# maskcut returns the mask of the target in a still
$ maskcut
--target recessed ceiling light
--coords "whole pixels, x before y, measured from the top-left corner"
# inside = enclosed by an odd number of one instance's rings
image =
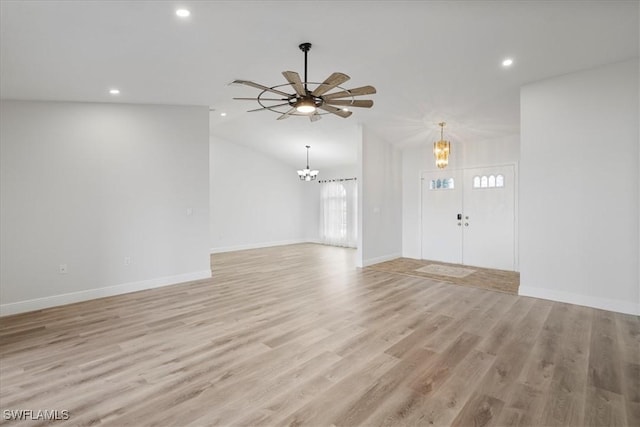
[[[190,11],[186,9],[179,9],[175,11],[176,15],[182,18],[185,18],[190,16]]]
[[[342,111],[348,112],[350,110],[346,107],[342,108]]]
[[[220,116],[224,117],[228,114],[226,112],[222,112],[221,111]]]
[[[513,63],[513,59],[509,58],[507,58],[502,61],[502,66],[507,67],[511,66]]]
[[[120,94],[120,90],[119,89],[113,88],[114,89],[110,89],[109,92],[112,95],[116,95]]]

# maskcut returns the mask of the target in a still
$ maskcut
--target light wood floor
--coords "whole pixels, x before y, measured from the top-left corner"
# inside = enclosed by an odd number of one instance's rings
[[[520,276],[519,272],[483,268],[472,266],[463,266],[436,261],[420,260],[405,258],[399,258],[373,265],[367,268],[381,271],[420,277],[459,285],[475,287],[513,294],[517,296],[520,282]],[[466,277],[456,277],[431,273],[427,273],[419,269],[431,265],[437,265],[457,267],[461,267],[474,271]]]
[[[0,409],[68,409],[71,419],[54,425],[243,425],[332,425],[512,426],[640,426],[640,322],[638,317],[432,281],[428,279],[353,268],[354,250],[315,245],[291,246],[213,255],[213,279],[108,298],[0,319]]]

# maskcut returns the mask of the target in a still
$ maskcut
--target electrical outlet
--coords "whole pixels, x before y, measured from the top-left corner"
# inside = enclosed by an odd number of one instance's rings
[[[128,257],[128,256],[124,258],[124,265],[127,266],[131,265],[132,261],[131,257]]]
[[[59,274],[66,274],[67,272],[67,264],[60,264],[59,267]]]

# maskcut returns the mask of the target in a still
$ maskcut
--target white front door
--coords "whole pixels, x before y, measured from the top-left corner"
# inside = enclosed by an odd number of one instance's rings
[[[437,261],[460,264],[462,263],[462,246],[461,221],[457,219],[458,215],[462,215],[462,199],[463,191],[461,187],[462,172],[454,170],[428,172],[422,173],[422,210],[422,258]]]
[[[506,270],[515,270],[515,181],[514,166],[508,165],[460,170],[447,170],[422,173],[422,206],[421,213],[422,235],[422,259]]]
[[[464,170],[463,194],[464,214],[463,228],[464,232],[463,263],[468,265],[507,270],[514,270],[515,252],[515,195],[514,170],[513,166],[499,166],[493,167],[468,169]]]

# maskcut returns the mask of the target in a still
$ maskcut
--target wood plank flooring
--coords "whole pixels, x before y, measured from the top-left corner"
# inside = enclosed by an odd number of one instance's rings
[[[330,426],[640,426],[640,321],[638,317],[439,282],[429,279],[354,267],[355,250],[308,244],[213,255],[211,279],[0,318],[0,410],[69,410],[70,419],[54,425],[171,426]],[[46,422],[7,421],[0,414],[0,425],[42,425]]]
[[[520,276],[519,272],[484,268],[473,266],[464,266],[465,269],[474,270],[469,276],[459,277],[422,271],[419,269],[432,265],[438,266],[463,267],[455,264],[446,263],[438,261],[421,260],[406,258],[398,258],[393,260],[383,262],[367,267],[374,270],[420,277],[460,285],[492,290],[517,295],[520,282]]]

